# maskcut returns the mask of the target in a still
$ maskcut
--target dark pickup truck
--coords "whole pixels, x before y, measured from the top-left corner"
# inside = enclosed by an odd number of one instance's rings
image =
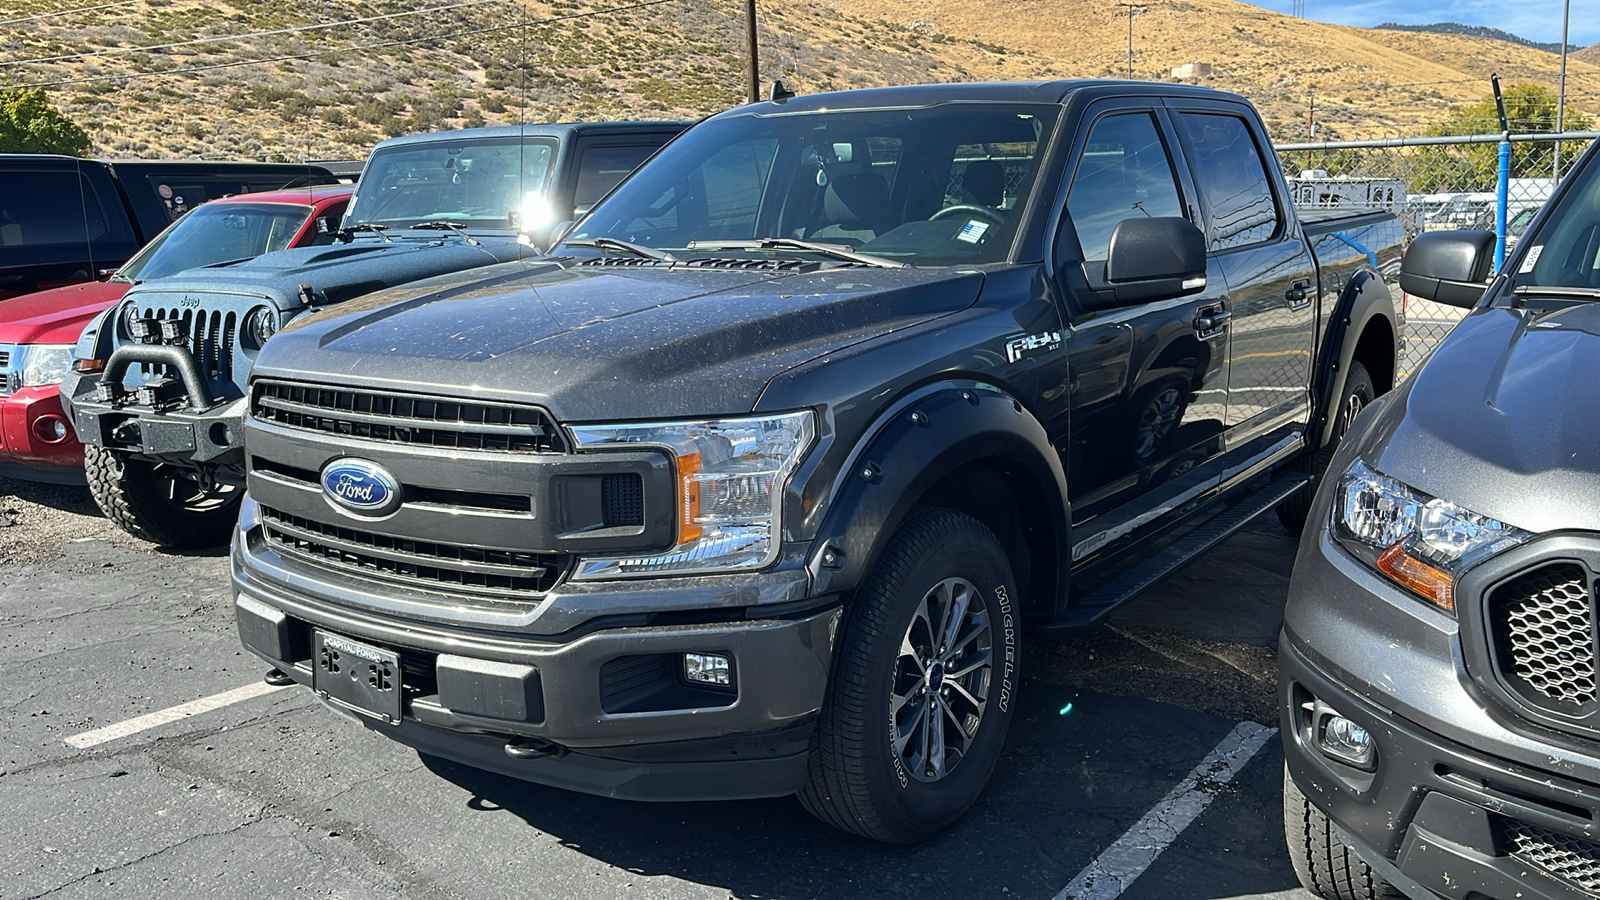
[[[323,246],[284,250],[249,259],[209,266],[139,285],[85,330],[60,395],[84,450],[85,475],[96,503],[109,519],[137,537],[168,546],[201,547],[227,543],[243,492],[244,458],[241,442],[246,372],[268,338],[290,321],[380,289],[538,254],[537,239],[609,190],[640,162],[686,127],[677,122],[610,122],[480,128],[396,138],[379,144],[369,158],[335,241]]]
[[[44,154],[0,154],[0,299],[107,277],[185,212],[218,197],[301,186],[335,184],[339,180],[324,166],[278,163],[174,161],[99,161]]]
[[[1402,229],[1387,213],[1305,222],[1297,215],[1256,111],[1235,94],[1144,82],[1065,81],[875,89],[754,103],[707,119],[660,152],[565,235],[549,257],[371,295],[291,325],[257,356],[247,395],[248,492],[232,548],[238,624],[244,645],[337,710],[424,753],[575,790],[650,801],[798,795],[809,810],[838,827],[885,841],[918,841],[953,823],[976,799],[1000,754],[1026,665],[1019,636],[1084,627],[1264,511],[1302,522],[1309,483],[1356,409],[1393,384],[1400,324],[1384,271],[1395,271]]]

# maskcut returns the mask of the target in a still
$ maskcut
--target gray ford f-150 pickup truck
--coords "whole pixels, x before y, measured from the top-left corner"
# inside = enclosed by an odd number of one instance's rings
[[[1600,149],[1592,145],[1532,222],[1486,291],[1495,236],[1487,232],[1430,232],[1419,237],[1406,255],[1400,281],[1410,294],[1472,309],[1415,375],[1358,419],[1335,458],[1299,548],[1280,641],[1280,695],[1285,756],[1285,824],[1290,854],[1304,885],[1329,900],[1388,897],[1545,899],[1600,896],[1600,699],[1596,602],[1600,585]]]
[[[1355,409],[1392,384],[1400,324],[1383,270],[1394,270],[1402,229],[1387,213],[1306,222],[1296,213],[1256,112],[1237,95],[1153,83],[1067,81],[866,90],[755,103],[711,117],[669,145],[566,234],[548,259],[502,265],[367,296],[288,327],[257,358],[248,390],[247,489],[232,556],[243,644],[336,709],[424,752],[535,781],[613,796],[655,800],[792,795],[829,823],[884,841],[915,841],[951,824],[974,802],[994,765],[1016,707],[1022,630],[1083,627],[1245,523],[1284,502],[1291,524],[1304,512],[1306,484]]]
[[[244,473],[241,427],[246,374],[267,338],[296,318],[383,288],[537,254],[532,241],[596,202],[644,159],[686,127],[678,122],[617,122],[493,127],[418,135],[381,142],[368,160],[336,242],[327,246],[279,251],[248,260],[211,266],[140,285],[86,330],[76,350],[74,370],[62,387],[63,402],[85,447],[85,472],[94,500],[107,517],[135,536],[163,545],[197,547],[224,544],[237,515]]]

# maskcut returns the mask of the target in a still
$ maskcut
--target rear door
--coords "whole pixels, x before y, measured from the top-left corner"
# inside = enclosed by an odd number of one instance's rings
[[[1200,196],[1210,249],[1228,286],[1231,340],[1226,442],[1235,468],[1284,451],[1304,430],[1310,413],[1310,375],[1313,355],[1317,292],[1315,265],[1287,196],[1271,148],[1264,145],[1253,115],[1238,104],[1187,99],[1168,101]]]
[[[110,178],[97,163],[73,159],[20,157],[0,167],[0,299],[96,279],[102,271],[120,266],[139,246]]]

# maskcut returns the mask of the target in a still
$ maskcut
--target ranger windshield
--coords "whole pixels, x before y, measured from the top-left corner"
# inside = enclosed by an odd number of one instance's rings
[[[452,222],[471,228],[513,229],[530,208],[542,210],[544,193],[557,146],[555,140],[508,137],[398,145],[375,152],[364,170],[346,218],[348,224],[374,224],[401,229],[421,223]]]
[[[231,202],[203,204],[166,229],[119,269],[113,280],[135,283],[152,280],[193,268],[247,258],[286,248],[311,215],[312,207],[300,204]]]
[[[593,241],[607,239],[667,252],[677,257],[839,255],[803,244],[843,246],[863,256],[917,265],[951,265],[1006,260],[1059,108],[1040,104],[959,102],[920,108],[749,113],[708,120],[671,144],[605,200],[573,230],[571,246],[606,250]]]
[[[1571,174],[1575,181],[1536,232],[1523,236],[1519,242],[1529,247],[1514,277],[1513,283],[1517,289],[1566,288],[1600,290],[1600,157],[1589,155],[1579,171]]]

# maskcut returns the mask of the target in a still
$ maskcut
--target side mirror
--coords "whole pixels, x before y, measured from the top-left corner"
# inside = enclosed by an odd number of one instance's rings
[[[1204,235],[1193,223],[1178,217],[1126,219],[1117,224],[1111,235],[1105,269],[1105,278],[1119,305],[1184,296],[1205,289],[1207,261]]]
[[[1471,308],[1481,299],[1486,289],[1496,238],[1492,231],[1438,231],[1421,233],[1411,242],[1404,255],[1399,280],[1402,290],[1416,297],[1458,307]]]

